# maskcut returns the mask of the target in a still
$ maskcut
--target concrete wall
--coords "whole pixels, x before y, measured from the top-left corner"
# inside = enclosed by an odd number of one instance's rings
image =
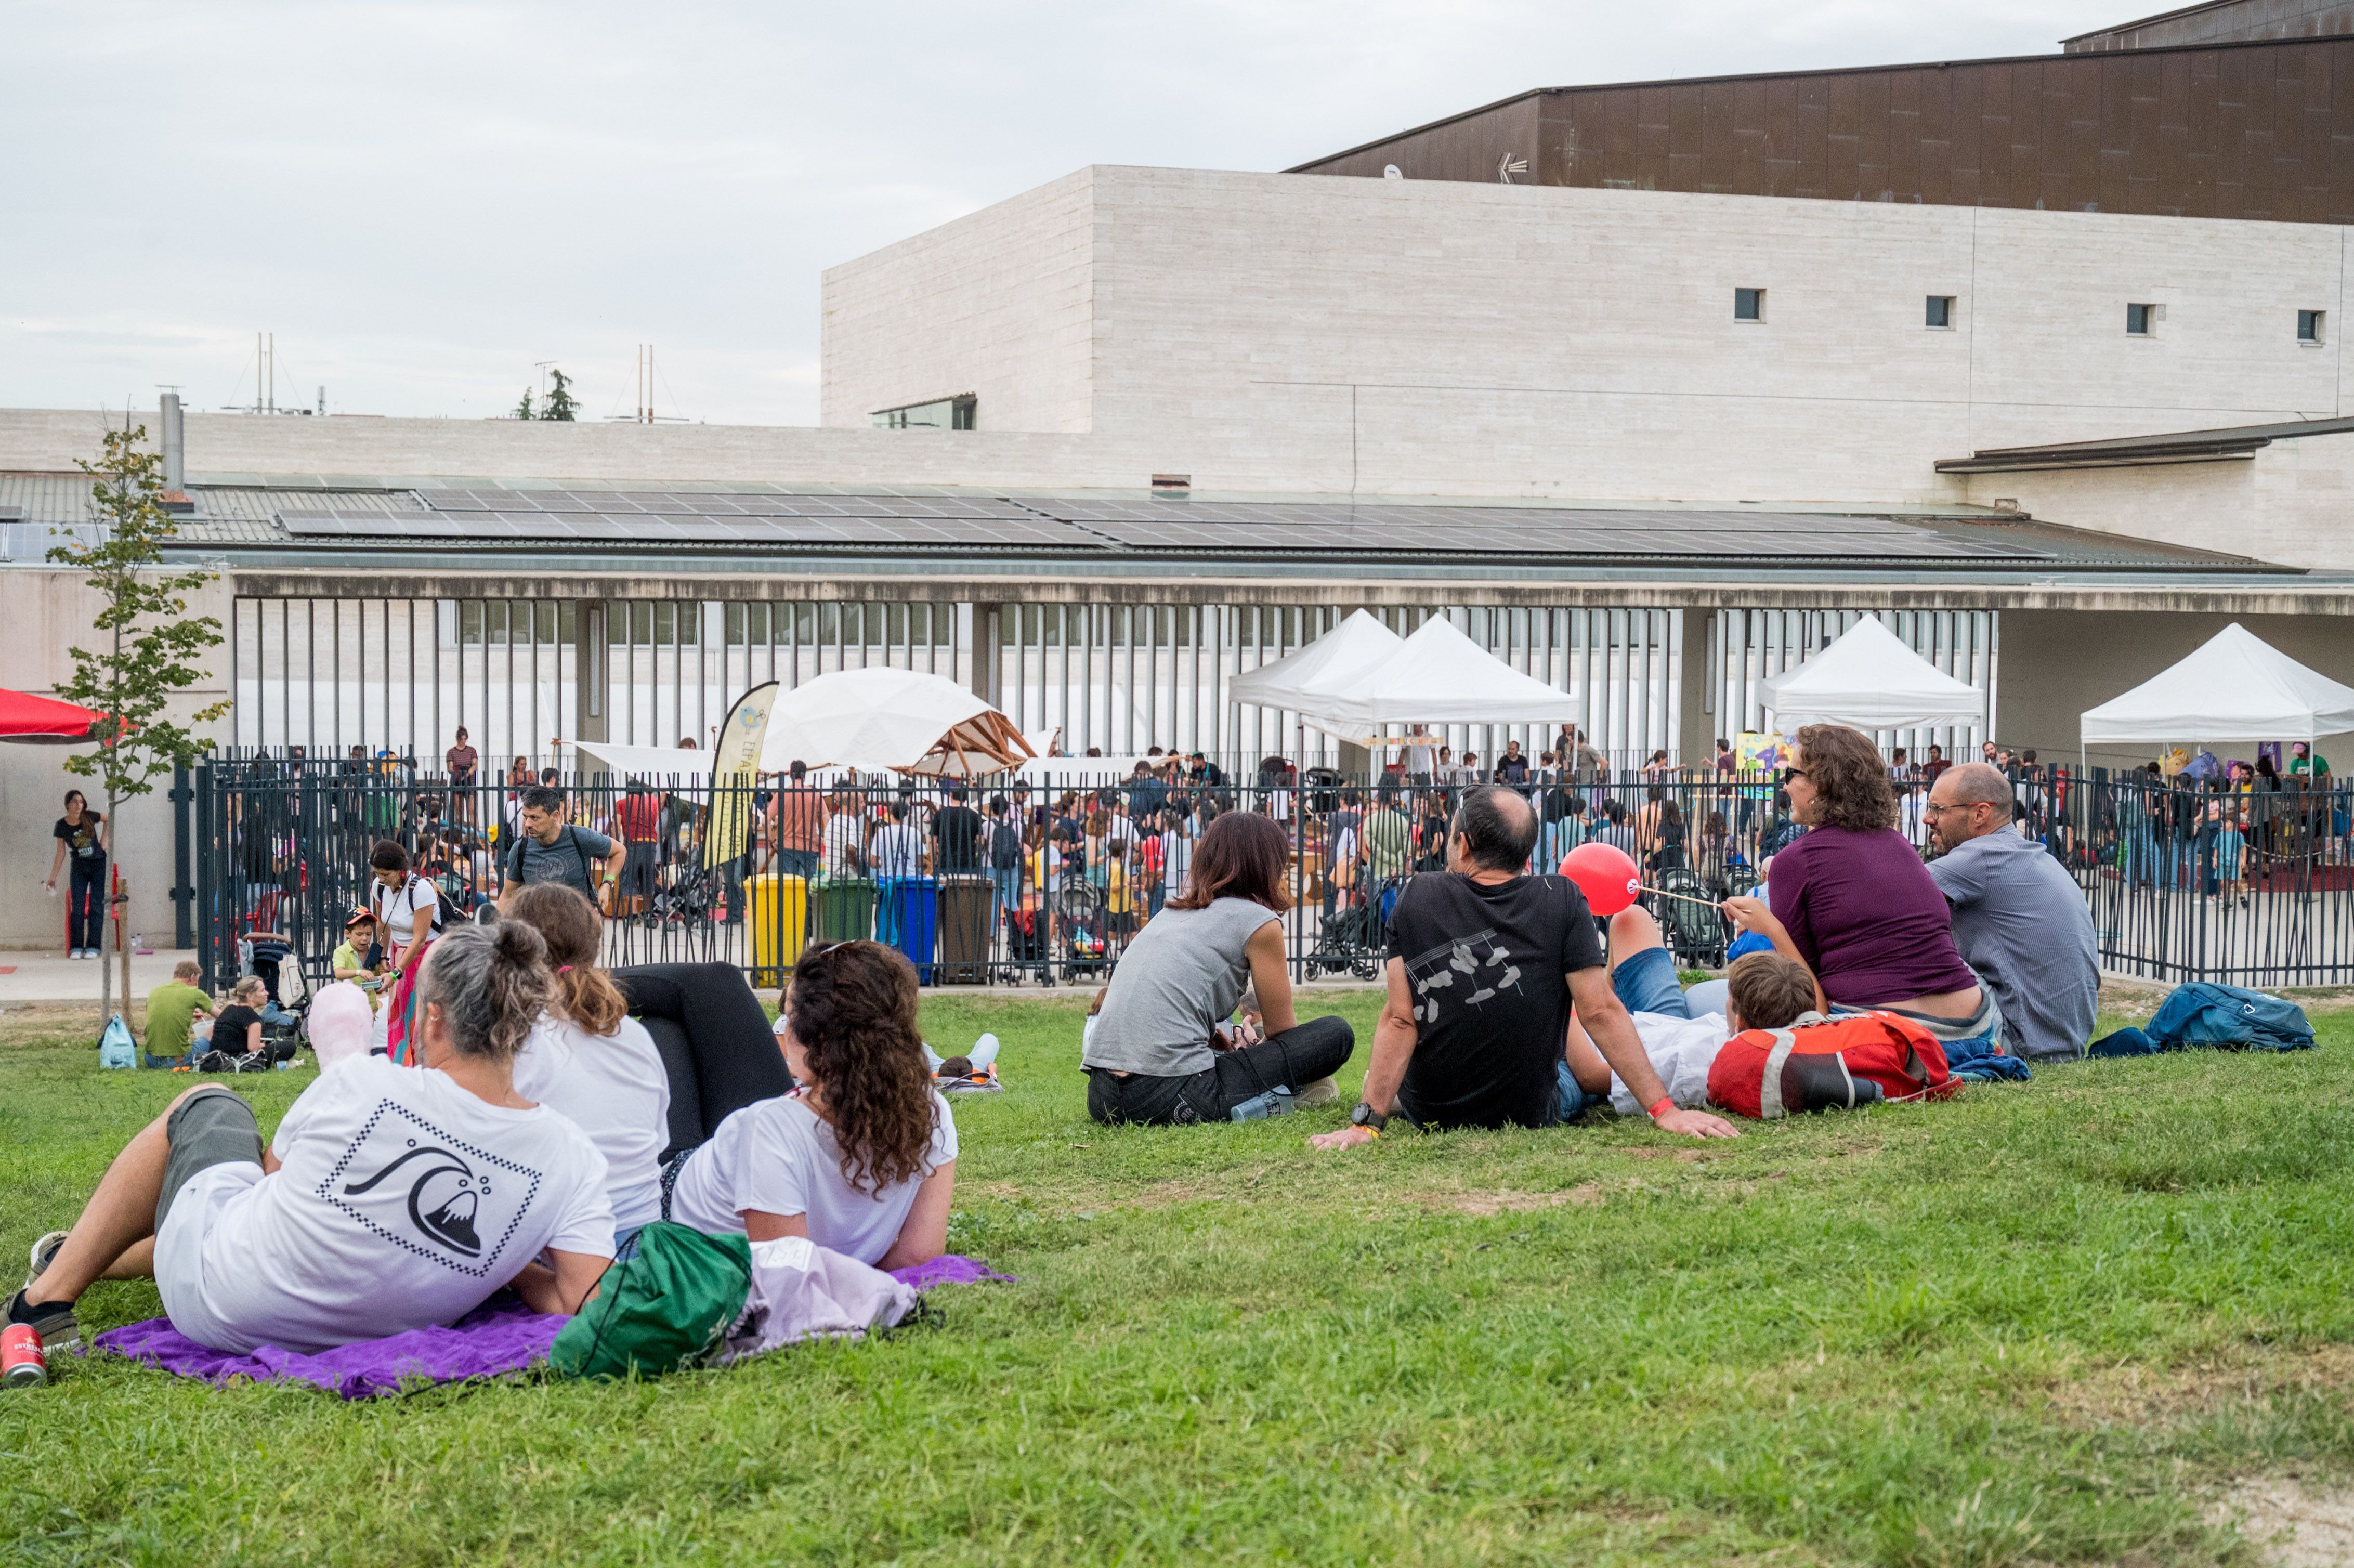
[[[0,857],[0,949],[62,946],[63,902],[44,897],[39,887],[54,854],[52,830],[67,789],[81,789],[99,810],[105,809],[100,781],[68,774],[62,765],[74,747],[0,744],[0,843],[9,847]],[[77,574],[43,567],[0,568],[0,687],[48,696],[69,672],[69,646],[89,643],[99,601]],[[169,945],[172,930],[173,838],[168,772],[154,780],[154,793],[131,800],[121,811],[113,841],[116,863],[131,886],[129,915],[134,930]],[[228,584],[216,581],[194,597],[190,611],[228,620]],[[187,694],[175,707],[183,717],[225,695],[225,680],[216,675]]]
[[[2036,515],[2089,529],[2246,555],[2291,566],[2343,569],[2354,564],[2354,435],[2339,434],[2275,441],[2246,461],[2122,468],[1969,475],[1967,498],[1982,505],[2010,498]]]
[[[1198,487],[1265,475],[1289,490],[1664,499],[1951,501],[1965,493],[1931,464],[1985,447],[2165,431],[2334,414],[2345,405],[2341,355],[2296,344],[2296,311],[2323,308],[2346,322],[2342,233],[2321,226],[1135,168],[1096,168],[1086,188],[1095,203],[1093,429],[1117,442],[1199,453]],[[935,255],[941,229],[828,275],[827,309],[907,339],[906,384],[865,395],[876,407],[928,394],[964,355],[974,301],[938,302],[888,322],[864,291]],[[1069,180],[964,220],[991,248],[968,292],[986,291],[1005,234],[1028,228],[1041,201],[1067,199]],[[2126,302],[2166,307],[2153,337],[2125,334]],[[1763,324],[1733,321],[1735,287],[1767,290]],[[1926,329],[1924,301],[1934,292],[1958,300],[1955,330]]]
[[[868,428],[875,411],[965,393],[978,394],[978,427],[1028,431],[1084,431],[1089,429],[1094,322],[1091,265],[1097,218],[1092,170],[1085,170],[824,273],[822,421],[827,427]]]
[[[2077,756],[2080,714],[2160,673],[2234,620],[2275,648],[2332,679],[2354,685],[2354,641],[2346,637],[2344,620],[2331,617],[2007,609],[2000,620],[1999,683],[1995,738],[2011,746],[2038,747],[2048,761]],[[2137,766],[2158,754],[2155,747],[2089,754],[2094,765]],[[2354,768],[2354,736],[2327,740],[2321,749],[2340,770]],[[2232,750],[2253,759],[2252,746]]]

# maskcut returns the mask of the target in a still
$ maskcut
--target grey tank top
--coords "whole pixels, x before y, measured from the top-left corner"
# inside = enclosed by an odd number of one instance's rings
[[[1082,1052],[1084,1066],[1161,1076],[1183,1076],[1207,1069],[1214,1061],[1206,1043],[1211,1027],[1228,1019],[1250,980],[1246,945],[1259,927],[1280,917],[1265,906],[1245,899],[1222,897],[1200,911],[1166,908],[1150,919],[1120,957],[1103,1005]]]

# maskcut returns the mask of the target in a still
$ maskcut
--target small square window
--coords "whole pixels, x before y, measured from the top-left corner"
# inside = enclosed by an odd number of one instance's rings
[[[1758,288],[1737,288],[1734,291],[1734,318],[1735,322],[1763,323],[1766,290]]]
[[[1956,296],[1926,296],[1925,324],[1928,329],[1951,329],[1954,324]]]
[[[2158,308],[2150,303],[2127,303],[2126,308],[2126,332],[2129,335],[2145,336],[2153,335]]]
[[[2322,343],[2326,313],[2318,310],[2300,310],[2297,313],[2297,338],[2300,343],[2317,344]]]

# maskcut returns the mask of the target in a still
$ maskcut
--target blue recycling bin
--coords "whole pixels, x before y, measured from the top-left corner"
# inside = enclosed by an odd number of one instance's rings
[[[931,984],[939,882],[934,877],[885,878],[878,883],[876,910],[877,939],[900,950],[916,966],[920,984]]]

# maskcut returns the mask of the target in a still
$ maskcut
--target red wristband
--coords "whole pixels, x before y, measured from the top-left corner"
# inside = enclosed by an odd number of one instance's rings
[[[1671,1097],[1663,1097],[1660,1100],[1647,1109],[1646,1115],[1654,1120],[1665,1111],[1675,1108]]]

